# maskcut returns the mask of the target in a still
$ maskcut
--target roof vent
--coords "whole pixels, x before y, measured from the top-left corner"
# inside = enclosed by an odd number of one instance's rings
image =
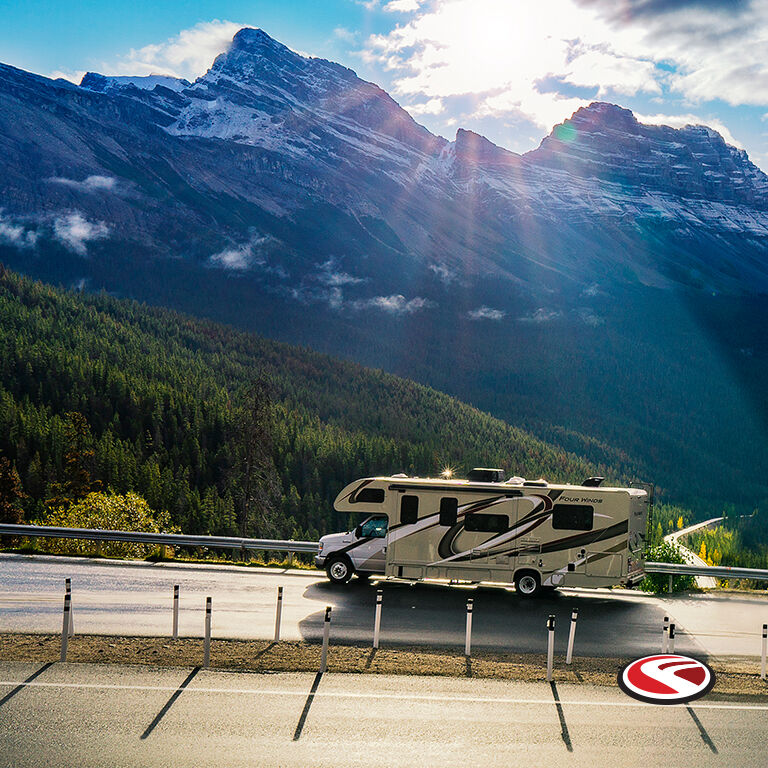
[[[582,486],[587,487],[596,487],[600,486],[605,479],[606,478],[598,476],[594,476],[585,480],[582,484]]]
[[[482,482],[499,483],[504,481],[504,472],[502,469],[480,468],[473,468],[467,475],[467,480],[474,482]]]

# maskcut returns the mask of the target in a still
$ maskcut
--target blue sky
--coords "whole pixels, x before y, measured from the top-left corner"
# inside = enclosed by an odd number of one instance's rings
[[[435,132],[452,139],[458,127],[470,128],[515,151],[527,151],[579,106],[599,98],[631,108],[642,120],[680,126],[692,121],[712,125],[768,171],[768,0],[328,0],[318,1],[226,0],[196,2],[135,0],[129,3],[87,0],[74,3],[57,0],[8,0],[0,6],[0,61],[48,76],[65,76],[75,80],[87,69],[109,74],[169,73],[192,78],[200,76],[239,26],[257,26],[299,52],[340,61],[386,89],[420,121]]]

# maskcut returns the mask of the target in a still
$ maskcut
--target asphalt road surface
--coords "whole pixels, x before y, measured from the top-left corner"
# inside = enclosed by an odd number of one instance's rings
[[[159,670],[141,667],[60,664],[40,665],[0,662],[0,766],[26,767],[153,766],[317,766],[366,768],[408,766],[487,766],[492,765],[630,767],[657,765],[699,768],[712,765],[764,768],[768,763],[768,704],[724,703],[703,699],[688,706],[653,706],[634,701],[614,687],[445,678],[342,675],[226,673],[192,669]]]
[[[627,590],[564,590],[539,600],[525,600],[508,590],[484,587],[471,589],[429,584],[411,585],[389,582],[371,586],[354,580],[344,587],[333,586],[318,572],[201,565],[159,564],[34,556],[0,555],[0,631],[51,633],[60,631],[65,576],[72,579],[75,632],[102,634],[170,635],[173,584],[180,584],[180,635],[201,637],[203,631],[205,596],[213,596],[213,637],[270,639],[273,633],[277,586],[284,586],[282,639],[320,640],[325,605],[333,606],[331,639],[349,642],[371,642],[376,588],[384,589],[381,643],[464,647],[466,598],[474,597],[473,647],[518,652],[544,652],[546,648],[546,620],[549,613],[556,616],[556,654],[564,653],[572,607],[579,608],[575,654],[595,656],[638,656],[660,650],[663,615],[669,615],[678,627],[676,651],[696,655],[757,657],[760,651],[760,630],[768,618],[767,597],[736,594],[657,597]]]

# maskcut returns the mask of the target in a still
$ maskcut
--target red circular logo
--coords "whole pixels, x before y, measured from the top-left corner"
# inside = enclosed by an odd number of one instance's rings
[[[618,682],[623,691],[632,697],[645,702],[657,704],[670,704],[685,703],[703,696],[711,690],[715,683],[715,674],[707,664],[690,657],[673,654],[660,654],[640,658],[626,665],[619,673]]]

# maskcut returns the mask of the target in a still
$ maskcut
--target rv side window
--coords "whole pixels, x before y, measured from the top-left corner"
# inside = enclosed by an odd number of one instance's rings
[[[354,500],[355,503],[383,503],[385,498],[385,491],[381,488],[364,488],[355,495]]]
[[[439,525],[444,526],[452,526],[456,524],[457,518],[458,503],[457,498],[443,497],[440,502]]]
[[[500,514],[482,514],[476,513],[466,515],[465,520],[465,530],[476,532],[503,532],[508,530],[509,526],[509,519],[508,515]]]
[[[418,518],[418,512],[419,500],[417,496],[409,495],[405,495],[401,497],[400,520],[401,524],[412,524],[417,522]]]
[[[588,531],[593,529],[593,517],[594,507],[586,505],[577,505],[555,504],[553,508],[552,519],[552,525],[553,529],[566,530],[579,530]]]

